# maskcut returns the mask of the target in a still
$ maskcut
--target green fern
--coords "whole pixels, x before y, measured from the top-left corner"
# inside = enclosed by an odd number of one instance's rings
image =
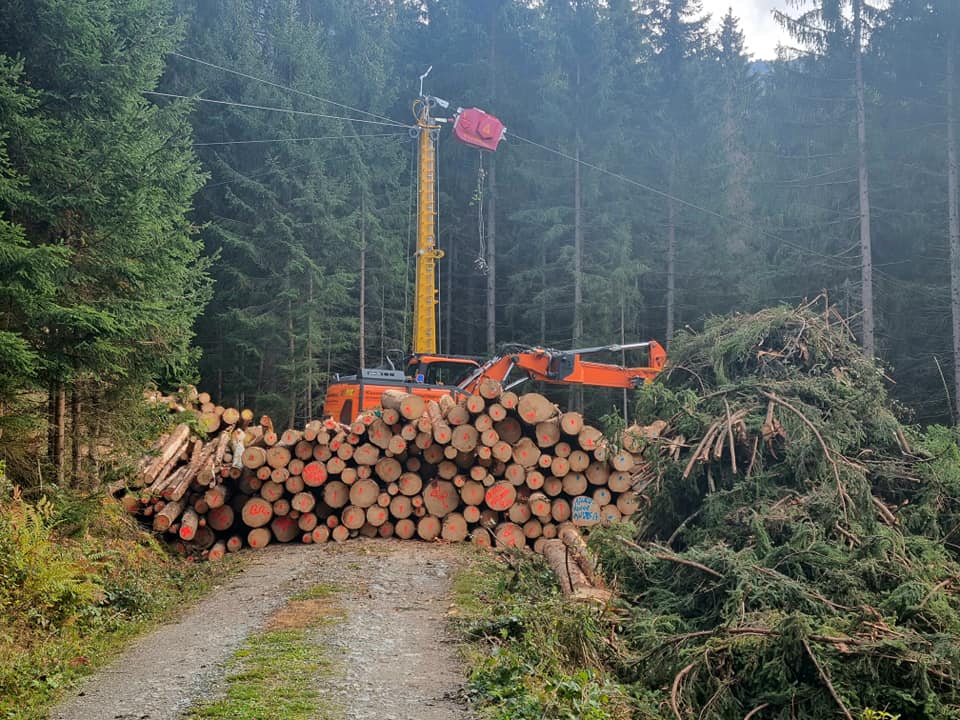
[[[55,539],[43,513],[50,507],[37,507],[16,497],[0,509],[0,610],[21,618],[30,626],[41,628],[51,627],[70,620],[97,596],[97,589],[80,563]]]

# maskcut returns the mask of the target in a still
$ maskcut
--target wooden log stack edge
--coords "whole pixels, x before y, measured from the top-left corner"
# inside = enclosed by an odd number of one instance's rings
[[[391,389],[383,395],[383,407],[364,413],[348,426],[330,419],[279,432],[268,416],[257,417],[252,411],[214,405],[207,393],[196,393],[193,404],[169,403],[173,412],[193,412],[206,437],[195,437],[188,422],[180,423],[137,462],[135,479],[122,499],[124,506],[193,558],[215,560],[245,547],[260,549],[274,542],[337,543],[359,536],[474,543],[486,547],[529,547],[545,556],[569,595],[596,599],[606,594],[593,572],[578,530],[628,519],[647,501],[643,493],[652,472],[642,456],[645,441],[656,436],[656,428],[630,427],[621,448],[611,448],[600,431],[586,424],[578,413],[564,412],[541,394],[503,392],[497,383],[485,383],[476,395],[435,401]]]

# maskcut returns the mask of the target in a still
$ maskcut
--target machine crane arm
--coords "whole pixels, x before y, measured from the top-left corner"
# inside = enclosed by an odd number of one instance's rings
[[[573,384],[615,388],[633,388],[652,381],[662,369],[666,361],[666,352],[656,340],[622,345],[611,345],[560,351],[538,347],[526,348],[517,351],[496,356],[481,366],[459,384],[465,392],[475,392],[481,380],[488,378],[496,379],[508,387],[518,384],[526,380],[540,381],[555,384]],[[648,350],[648,365],[639,367],[627,367],[584,360],[582,356],[603,352],[614,352],[644,348]],[[514,368],[524,374],[513,382],[509,380]]]

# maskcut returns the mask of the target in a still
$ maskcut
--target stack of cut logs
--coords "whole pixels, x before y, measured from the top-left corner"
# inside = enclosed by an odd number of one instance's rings
[[[638,455],[646,439],[657,434],[658,427],[634,428],[624,434],[623,448],[615,450],[576,412],[562,412],[541,394],[504,392],[498,382],[486,379],[475,394],[456,400],[448,395],[436,401],[394,390],[384,392],[381,409],[364,413],[348,426],[331,420],[310,422],[301,430],[276,431],[268,416],[254,422],[253,412],[213,406],[205,393],[198,395],[198,419],[209,440],[196,439],[187,424],[180,424],[138,463],[136,486],[123,499],[128,509],[152,521],[153,530],[171,535],[185,553],[216,560],[245,546],[261,548],[274,541],[314,543],[345,540],[356,535],[473,542],[480,545],[517,546],[529,544],[542,553],[551,538],[561,543],[564,529],[616,522],[635,513],[653,473]]]

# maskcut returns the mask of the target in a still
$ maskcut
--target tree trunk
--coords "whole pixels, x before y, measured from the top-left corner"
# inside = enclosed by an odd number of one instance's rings
[[[666,324],[665,343],[668,350],[675,330],[675,298],[676,276],[676,219],[677,209],[675,200],[671,197],[668,202],[667,255],[667,270],[666,311]],[[675,147],[670,162],[668,187],[672,196],[676,184],[675,180],[677,157]]]
[[[547,242],[544,238],[540,243],[541,257],[540,286],[541,290],[540,294],[539,315],[539,344],[543,347],[547,346],[546,334],[547,300],[547,296],[545,289],[549,286],[549,282],[547,267]]]
[[[313,348],[312,325],[313,299],[313,277],[312,272],[308,272],[308,303],[306,317],[306,389],[305,398],[306,414],[308,421],[314,417],[312,401],[313,387]]]
[[[496,159],[491,155],[489,174],[489,197],[487,202],[486,233],[486,327],[486,354],[492,357],[496,349],[496,173]],[[489,34],[489,50],[488,65],[490,85],[490,104],[496,106],[496,37],[499,3],[491,3]]]
[[[365,194],[361,194],[360,249],[359,299],[359,368],[363,369],[365,365],[365,358],[366,354],[365,339],[366,332],[365,321],[366,297],[366,239],[365,232],[366,228],[365,221]]]
[[[81,403],[79,389],[74,385],[71,392],[71,475],[74,488],[80,488],[81,472],[81,441],[82,437],[81,428]]]
[[[297,394],[296,381],[296,364],[295,347],[294,324],[292,301],[288,301],[288,333],[290,368],[290,410],[288,427],[294,427],[296,419]]]
[[[486,234],[486,261],[487,265],[486,288],[486,349],[487,355],[492,357],[496,350],[496,186],[496,165],[495,158],[491,157],[489,172],[489,191],[487,203]]]
[[[862,39],[863,33],[862,0],[854,0],[853,5],[854,16],[855,72],[858,148],[861,269],[862,302],[863,314],[863,336],[862,340],[864,355],[868,358],[874,357],[875,352],[872,253],[870,219],[869,181],[867,162],[866,130],[863,67]]]
[[[574,318],[572,343],[574,348],[581,346],[583,331],[583,237],[582,214],[582,188],[580,158],[580,139],[578,131],[576,140],[575,155],[574,200]],[[583,396],[582,385],[571,385],[569,391],[569,406],[575,410],[582,410],[583,402]],[[578,84],[579,82],[579,65],[578,67]]]
[[[947,77],[948,111],[947,130],[949,229],[951,265],[951,300],[953,324],[954,375],[955,387],[955,412],[960,412],[960,167],[958,163],[957,110],[957,81],[956,70],[957,30],[953,28],[950,34],[947,55]]]
[[[54,449],[53,458],[57,483],[62,485],[65,475],[65,460],[66,412],[66,390],[62,383],[58,382],[56,386],[54,408]]]
[[[445,273],[445,300],[443,304],[444,316],[444,320],[442,329],[443,335],[443,347],[448,353],[452,345],[453,311],[454,302],[453,304],[454,273],[458,263],[459,243],[453,242],[450,245],[450,253],[448,261],[442,266]]]
[[[102,423],[102,419],[101,415],[97,410],[99,403],[98,396],[95,392],[89,400],[94,409],[94,424],[89,442],[89,454],[92,477],[92,484],[94,489],[99,486],[101,481],[100,472],[99,437],[101,433]]]

